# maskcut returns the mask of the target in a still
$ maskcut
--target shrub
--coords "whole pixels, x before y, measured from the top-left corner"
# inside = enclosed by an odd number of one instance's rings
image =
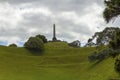
[[[115,49],[117,50],[111,49],[111,52],[110,50],[109,55],[113,57],[114,58],[120,54],[120,49]]]
[[[114,67],[116,72],[120,74],[120,59],[116,59],[115,62],[115,66]]]
[[[88,58],[90,62],[97,61],[97,60],[100,61],[104,60],[105,58],[109,57],[111,50],[112,49],[106,49],[108,50],[104,50],[100,52],[95,52],[89,56],[88,57]]]
[[[79,40],[75,40],[77,41],[74,41],[68,44],[69,46],[74,47],[80,47],[81,45],[80,41]]]
[[[44,43],[47,43],[47,38],[43,35],[36,35],[36,37],[41,39]]]
[[[118,49],[120,49],[120,29],[118,29],[115,34],[114,39],[109,43],[109,47],[115,50]]]
[[[94,52],[92,55],[88,56],[89,61],[92,62],[97,60],[97,52]]]
[[[9,47],[17,47],[17,45],[15,44],[10,44]]]
[[[36,37],[30,37],[29,40],[23,45],[28,49],[33,51],[42,52],[44,49],[44,43],[43,42],[40,38]]]

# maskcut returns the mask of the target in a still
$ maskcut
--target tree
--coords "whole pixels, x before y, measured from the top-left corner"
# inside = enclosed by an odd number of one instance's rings
[[[96,51],[89,56],[88,57],[89,61],[92,62],[97,61],[101,61],[109,57],[109,53],[113,50],[109,49],[106,49],[108,50],[104,50],[100,52],[96,52]]]
[[[120,49],[120,29],[119,29],[115,32],[115,36],[113,40],[112,41],[111,40],[109,44],[110,48],[114,49],[115,50]]]
[[[105,0],[104,2],[106,6],[105,11],[104,9],[103,16],[104,18],[107,23],[111,21],[113,19],[119,16],[120,14],[120,0]]]
[[[120,73],[120,59],[116,59],[115,62],[115,67],[114,65],[115,70],[119,75]]]
[[[47,38],[43,35],[38,34],[40,35],[36,35],[36,37],[40,38],[44,43],[47,43]]]
[[[115,32],[120,28],[110,27],[106,27],[103,31],[96,33],[96,36],[98,36],[97,39],[97,45],[101,45],[108,44],[114,37]]]
[[[14,44],[10,44],[9,47],[17,47],[17,45],[13,43]]]
[[[75,40],[77,41],[74,41],[68,44],[69,46],[74,47],[80,47],[81,45],[80,41],[79,40]]]
[[[106,7],[103,13],[103,16],[106,22],[108,23],[113,19],[114,19],[120,15],[120,0],[106,0],[108,1],[105,0],[104,2],[106,6]],[[118,50],[119,52],[120,46],[120,29],[118,29],[115,34],[115,35],[114,39],[110,41],[109,45],[111,46],[109,47],[115,50]],[[115,64],[115,71],[119,73],[120,75],[120,60],[118,59],[116,59]],[[116,57],[116,54],[115,55]]]
[[[94,40],[91,38],[89,38],[87,44],[86,43],[85,47],[90,47],[95,46],[95,43],[91,42]]]
[[[85,45],[94,45],[93,41],[96,39],[96,45],[98,46],[102,45],[109,44],[110,41],[113,40],[115,32],[118,30],[119,30],[119,28],[113,27],[107,27],[102,31],[100,32],[96,32],[92,37],[93,38],[88,39],[88,43]]]
[[[29,39],[24,45],[26,48],[32,51],[42,52],[44,49],[44,44],[42,40],[40,38],[36,37],[30,37]]]

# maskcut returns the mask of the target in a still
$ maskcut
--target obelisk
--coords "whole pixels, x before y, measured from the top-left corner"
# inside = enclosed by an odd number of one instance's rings
[[[56,35],[56,31],[55,24],[53,24],[53,39],[51,40],[56,41],[57,41]]]

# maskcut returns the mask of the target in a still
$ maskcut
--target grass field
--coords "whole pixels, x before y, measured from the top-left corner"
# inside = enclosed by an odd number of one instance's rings
[[[58,42],[54,43],[49,43],[45,44],[45,52],[40,56],[36,56],[30,53],[30,52],[23,48],[16,48],[0,46],[0,80],[109,80],[109,79],[118,77],[114,70],[114,59],[110,58],[107,59],[99,63],[90,63],[87,58],[95,49],[96,48],[73,48],[69,47],[66,43],[60,43]]]

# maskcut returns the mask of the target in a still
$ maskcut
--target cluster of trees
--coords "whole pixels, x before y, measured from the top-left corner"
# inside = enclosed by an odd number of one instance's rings
[[[104,45],[107,43],[108,45],[107,49],[105,49],[99,52],[95,52],[87,58],[91,61],[102,60],[106,58],[106,57],[113,56],[111,57],[116,58],[115,61],[115,67],[114,67],[116,72],[120,74],[120,60],[119,56],[120,52],[120,28],[110,27],[105,29],[101,32],[99,32],[95,33],[93,37],[88,40],[88,44],[92,43],[92,42],[96,37],[96,44],[97,46]],[[117,17],[120,15],[120,0],[104,0],[104,2],[106,6],[106,7],[103,13],[103,16],[106,22],[108,23],[112,20],[114,21],[116,18]]]
[[[25,47],[26,48],[31,51],[34,51],[37,52],[35,51],[39,52],[43,52],[44,50],[44,43],[47,43],[47,38],[43,35],[37,35],[34,37],[30,37],[27,42],[26,41],[24,45]]]
[[[104,49],[100,51],[98,50],[93,53],[89,56],[88,57],[89,61],[92,62],[97,61],[101,61],[109,57],[111,57],[115,58],[115,68],[114,66],[116,73],[117,71],[120,75],[120,58],[118,57],[120,53],[120,28],[106,28],[106,29],[101,32],[100,32],[99,36],[101,37],[101,40],[98,36],[99,42],[97,43],[101,43],[97,45],[100,46],[102,45],[100,44],[107,46],[106,48],[102,48]],[[106,45],[103,43],[100,42],[104,42],[104,41],[108,43],[108,45]]]
[[[111,42],[110,40],[109,47],[115,51],[117,53],[112,53],[113,58],[114,57],[117,57],[115,61],[115,71],[119,73],[120,75],[120,58],[116,56],[119,56],[120,52],[120,29],[118,29],[115,34],[115,36],[113,40]]]
[[[107,23],[111,21],[112,20],[113,20],[120,15],[120,0],[105,0],[104,2],[106,6],[105,11],[104,9],[103,16],[104,18]],[[114,49],[115,50],[119,50],[120,48],[120,30],[117,30],[115,34],[115,35],[114,39],[110,42],[110,48]],[[118,57],[115,62],[115,67],[116,73],[117,71],[120,75],[120,60]],[[120,52],[119,51],[119,53],[120,53]]]
[[[30,51],[39,52],[40,53],[44,51],[44,43],[47,43],[48,42],[46,37],[43,35],[39,35],[41,34],[34,36],[36,37],[31,37],[25,42],[24,47]],[[73,47],[77,48],[75,47],[80,47],[81,45],[80,41],[79,40],[75,40],[77,41],[74,41],[70,43],[68,43],[69,46]],[[7,47],[17,47],[17,45],[15,44],[11,44]],[[55,41],[58,42],[62,42],[59,40]],[[51,42],[55,42],[53,41],[48,41]],[[67,43],[67,42],[66,41],[66,43]]]
[[[120,53],[120,30],[119,28],[111,27],[109,28],[104,29],[102,32],[99,32],[95,33],[95,35],[87,41],[89,42],[87,43],[92,43],[92,42],[96,37],[96,44],[97,46],[104,45],[107,43],[108,45],[107,49],[105,49],[99,52],[95,52],[91,55],[88,57],[90,61],[102,60],[106,58],[106,57],[113,56],[111,57],[116,58],[115,61],[115,68],[114,66],[116,73],[117,71],[120,75],[120,58],[118,57]],[[120,15],[120,0],[104,0],[104,2],[106,6],[106,7],[103,13],[103,16],[106,22],[108,23],[112,20],[114,21],[116,18],[117,17]]]

